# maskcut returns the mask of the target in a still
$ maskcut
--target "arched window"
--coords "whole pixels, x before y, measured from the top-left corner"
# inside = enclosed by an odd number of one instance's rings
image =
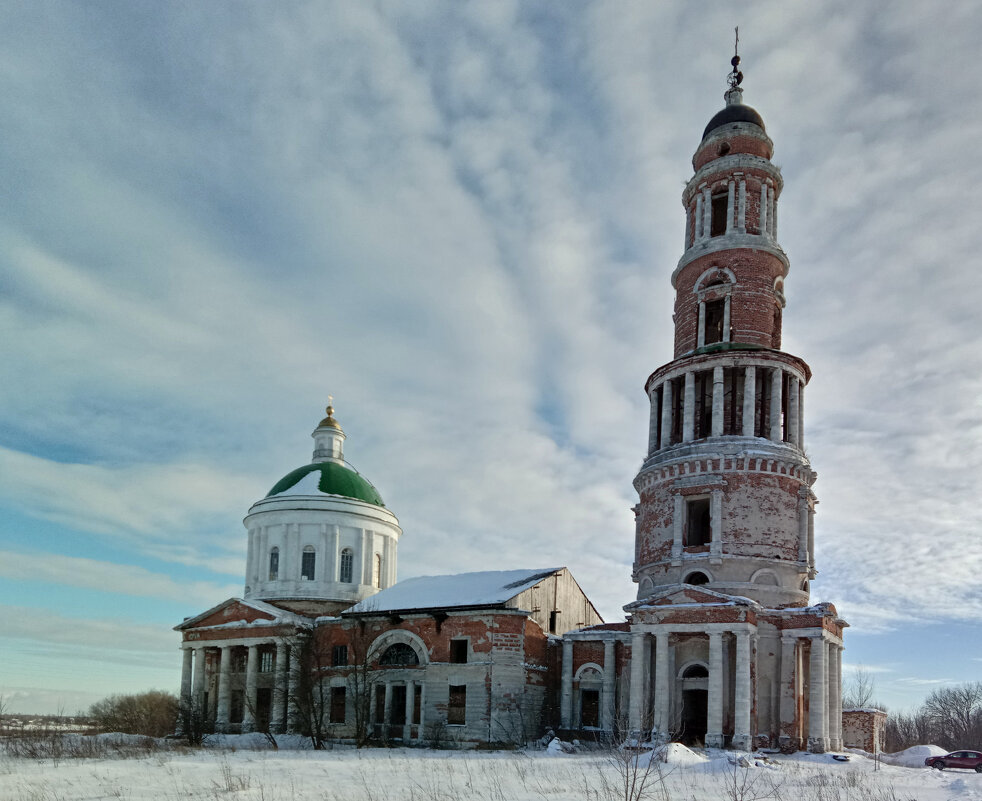
[[[342,550],[340,557],[340,575],[339,579],[341,583],[352,583],[353,573],[353,553],[351,549],[346,548]]]
[[[706,667],[698,664],[694,664],[685,669],[682,675],[682,679],[699,678],[708,678],[709,674]]]
[[[279,557],[279,551],[277,547],[273,547],[270,552],[269,557],[269,565],[268,578],[270,581],[274,581],[278,579]]]
[[[372,583],[375,588],[380,588],[381,584],[381,575],[382,559],[381,555],[376,553],[374,556],[373,567],[373,576]]]
[[[304,549],[302,554],[301,571],[301,580],[314,580],[315,571],[316,555],[314,548],[308,545]]]
[[[395,643],[387,648],[379,660],[379,665],[394,666],[399,666],[418,665],[419,661],[418,657],[414,649],[409,645],[405,643]]]
[[[709,583],[709,578],[704,572],[696,571],[686,576],[682,583],[693,585],[703,585]]]

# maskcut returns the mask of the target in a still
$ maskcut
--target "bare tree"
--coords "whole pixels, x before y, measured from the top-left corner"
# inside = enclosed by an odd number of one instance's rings
[[[328,649],[323,646],[312,631],[299,631],[290,643],[290,653],[291,669],[294,673],[292,692],[287,702],[295,726],[301,734],[310,738],[312,746],[317,750],[323,750],[329,742],[328,718],[330,699],[330,688],[325,689],[325,669],[330,666]]]
[[[982,748],[982,682],[973,682],[952,687],[938,688],[929,695],[924,704],[923,708],[926,718],[938,744],[948,748]]]
[[[876,691],[875,680],[870,669],[860,663],[852,672],[843,689],[842,703],[844,708],[851,709],[860,709],[873,707],[884,709],[883,705],[879,704],[874,700]]]

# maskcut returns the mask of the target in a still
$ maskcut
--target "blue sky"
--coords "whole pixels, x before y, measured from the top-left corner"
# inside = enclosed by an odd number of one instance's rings
[[[815,600],[832,600],[850,623],[845,662],[870,668],[882,701],[895,708],[917,704],[934,685],[982,677],[982,521],[978,503],[982,445],[979,254],[982,244],[975,199],[982,163],[973,154],[982,129],[977,73],[982,10],[975,4],[892,3],[888,15],[857,4],[577,2],[525,3],[233,3],[215,2],[2,3],[0,9],[0,646],[0,691],[13,711],[74,711],[111,692],[178,687],[179,658],[173,624],[241,591],[246,544],[241,519],[281,476],[310,459],[310,433],[331,393],[348,437],[345,456],[374,482],[403,525],[399,576],[566,564],[608,620],[632,599],[633,481],[647,443],[644,379],[671,356],[671,272],[679,257],[684,228],[680,196],[703,125],[721,107],[735,24],[740,24],[746,101],[763,113],[784,176],[778,235],[791,260],[783,347],[807,360],[815,373],[806,395],[806,448],[819,474]]]

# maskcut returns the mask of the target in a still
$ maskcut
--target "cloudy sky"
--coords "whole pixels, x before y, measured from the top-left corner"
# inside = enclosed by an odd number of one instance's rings
[[[345,456],[377,486],[403,527],[399,576],[566,564],[609,621],[632,599],[633,480],[647,444],[644,379],[671,356],[671,275],[684,237],[680,194],[704,125],[722,105],[735,24],[740,24],[746,101],[763,113],[785,178],[778,237],[791,258],[784,345],[814,368],[806,404],[806,447],[819,476],[817,600],[832,600],[851,623],[845,662],[870,668],[883,703],[911,707],[939,683],[982,679],[982,561],[979,477],[982,469],[980,215],[971,197],[982,182],[982,113],[978,82],[982,5],[895,2],[886,15],[875,4],[626,2],[120,2],[0,2],[0,654],[0,691],[12,711],[74,711],[109,693],[178,687],[178,621],[242,591],[245,513],[281,476],[310,459],[311,433],[330,393],[348,437]]]

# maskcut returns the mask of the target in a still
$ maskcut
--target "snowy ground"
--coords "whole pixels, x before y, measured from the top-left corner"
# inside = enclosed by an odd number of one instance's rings
[[[179,799],[227,799],[231,801],[395,801],[539,801],[543,799],[597,801],[624,797],[622,768],[625,763],[599,753],[564,754],[557,749],[531,752],[455,752],[399,749],[253,750],[240,738],[228,738],[228,747],[191,751],[159,751],[131,758],[33,759],[0,755],[0,801],[70,801],[96,799],[175,801]],[[664,801],[718,801],[722,799],[818,801],[853,799],[868,801],[982,801],[982,775],[963,771],[941,771],[884,764],[876,772],[871,759],[853,753],[849,762],[835,762],[830,755],[770,756],[770,764],[731,752],[694,752],[672,745],[665,762],[655,760],[647,797]],[[909,754],[906,761],[924,763],[922,754]]]

